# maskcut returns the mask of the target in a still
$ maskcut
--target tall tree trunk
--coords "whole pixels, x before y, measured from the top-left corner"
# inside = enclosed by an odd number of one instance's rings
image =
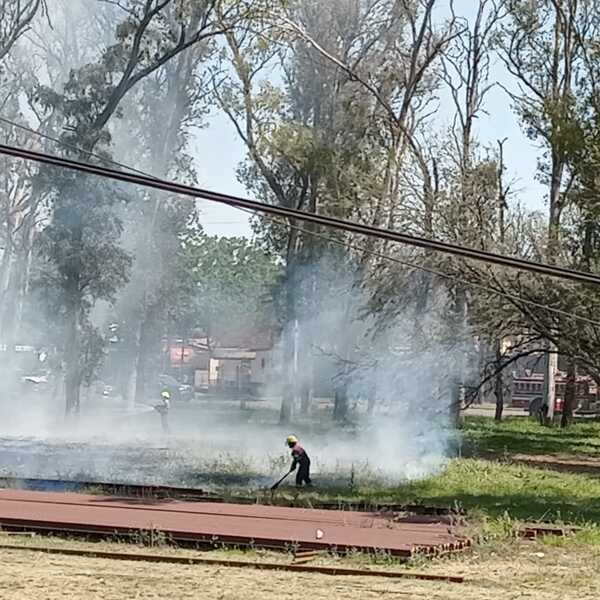
[[[129,408],[133,408],[137,400],[136,392],[137,388],[138,370],[138,364],[143,323],[143,314],[142,319],[133,327],[126,331],[121,364],[119,370],[119,381],[121,394],[126,404]]]
[[[336,422],[343,422],[347,419],[348,411],[348,388],[347,381],[345,379],[336,386],[335,392],[333,417]]]
[[[307,279],[305,304],[306,308],[306,312],[301,322],[302,327],[300,333],[301,346],[300,361],[302,372],[301,371],[300,402],[300,408],[301,414],[305,416],[309,414],[313,403],[315,370],[313,351],[314,340],[313,339],[314,331],[310,324],[313,320],[318,310],[316,303],[317,284],[316,279],[316,253],[314,247],[314,239],[310,239],[310,243],[307,266],[309,270],[309,275]]]
[[[15,342],[15,337],[16,325],[15,316],[18,300],[21,275],[22,261],[19,259],[15,265],[15,257],[11,256],[8,261],[6,274],[7,278],[6,287],[2,299],[2,311],[0,328],[3,341],[12,346]]]
[[[501,370],[502,360],[502,354],[501,341],[499,338],[496,342],[495,355],[495,363],[496,375],[494,379],[494,391],[496,400],[495,419],[498,422],[502,420],[504,404],[504,388],[503,375]]]
[[[303,381],[300,391],[300,410],[302,415],[306,416],[310,414],[310,408],[312,403],[313,391],[309,381]],[[308,373],[305,374],[308,376]]]
[[[13,249],[12,225],[10,219],[9,211],[7,209],[6,224],[7,230],[2,258],[0,265],[0,294],[2,310],[1,335],[3,340],[8,344],[6,333],[6,324],[12,313],[10,306],[11,294],[10,283],[12,279]]]
[[[572,420],[576,402],[576,389],[577,367],[576,361],[572,358],[568,358],[567,376],[561,421],[561,429],[569,426]]]
[[[560,228],[562,209],[561,187],[563,178],[564,165],[560,158],[553,157],[552,171],[549,194],[549,212],[548,235],[548,247],[547,252],[548,256],[548,260],[551,264],[555,263],[558,255],[560,242]]]
[[[455,339],[460,342],[459,347],[453,351],[458,354],[454,363],[456,370],[454,376],[455,382],[453,387],[457,388],[451,394],[452,399],[451,413],[453,422],[458,423],[460,415],[461,405],[461,394],[464,389],[466,373],[466,361],[465,350],[462,343],[465,339],[464,332],[466,325],[468,309],[466,291],[462,284],[459,284],[455,292],[455,299],[453,307],[454,331]]]
[[[369,389],[367,403],[367,415],[371,417],[374,413],[375,408],[377,399],[377,385],[376,381],[372,381],[372,387]]]
[[[292,388],[290,383],[286,382],[283,387],[281,407],[280,410],[280,417],[279,421],[280,425],[288,425],[291,421],[293,414],[293,407],[294,397]]]
[[[135,361],[133,365],[127,365],[130,367],[125,369],[124,375],[124,379],[122,387],[122,394],[126,404],[130,408],[134,408],[136,401],[137,377],[137,361]]]
[[[457,378],[452,378],[448,388],[448,392],[450,404],[450,422],[457,427],[460,421],[460,416],[462,400],[461,391],[462,387],[460,378],[456,377]]]
[[[300,369],[301,367],[299,392],[300,400],[300,411],[302,415],[306,416],[310,413],[313,400],[314,390],[314,363],[312,351],[312,332],[309,325],[305,322],[301,330],[300,347]],[[309,309],[309,316],[313,308]],[[308,306],[313,306],[310,302]]]
[[[148,349],[150,342],[149,330],[150,326],[148,321],[149,317],[146,313],[139,327],[139,339],[135,370],[135,392],[134,397],[135,403],[144,403],[146,396],[146,384]]]
[[[69,312],[67,326],[65,361],[66,362],[65,379],[65,417],[79,414],[80,398],[81,373],[79,356],[80,352],[80,343],[79,326],[80,312],[78,306],[73,306]]]
[[[30,282],[33,257],[33,241],[31,236],[22,257],[18,268],[21,272],[16,307],[14,329],[15,327],[16,336],[20,336],[22,328],[23,322],[24,304],[30,290]]]
[[[283,371],[284,381],[280,414],[280,424],[286,425],[291,422],[298,390],[296,376],[296,333],[294,325],[297,318],[297,307],[296,303],[298,290],[297,279],[297,243],[298,239],[296,230],[292,230],[288,240],[286,267],[285,294],[285,312],[286,326],[284,330],[283,345]]]
[[[283,386],[279,421],[281,425],[287,425],[292,421],[295,398],[294,356],[294,331],[290,322],[284,331],[283,368],[283,376],[284,382]]]

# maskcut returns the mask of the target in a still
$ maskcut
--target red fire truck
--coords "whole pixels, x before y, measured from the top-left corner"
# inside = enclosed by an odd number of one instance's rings
[[[513,375],[512,384],[511,406],[524,408],[531,414],[536,414],[543,402],[544,390],[544,375],[540,373],[530,373],[523,375]],[[592,378],[586,376],[578,376],[576,380],[574,410],[580,407],[586,409],[598,401],[598,387]],[[561,413],[562,411],[567,380],[565,372],[557,371],[555,378],[555,412]]]

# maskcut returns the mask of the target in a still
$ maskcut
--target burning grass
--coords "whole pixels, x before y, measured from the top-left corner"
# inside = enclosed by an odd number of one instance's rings
[[[541,427],[532,420],[521,418],[509,419],[499,424],[488,418],[468,417],[465,421],[461,434],[463,457],[451,460],[441,472],[420,480],[391,485],[379,479],[366,467],[356,472],[353,480],[339,487],[325,487],[303,495],[303,501],[307,504],[318,499],[377,503],[418,504],[460,508],[494,522],[509,520],[566,522],[593,525],[591,537],[596,540],[595,525],[600,525],[600,506],[597,501],[600,496],[600,423],[577,423],[567,429]]]
[[[510,419],[498,424],[487,418],[468,417],[460,433],[463,458],[452,459],[441,471],[424,478],[401,482],[388,480],[366,460],[349,465],[336,462],[334,448],[330,453],[308,446],[315,461],[315,489],[298,492],[287,483],[273,496],[267,489],[289,466],[289,454],[277,445],[281,435],[275,434],[265,442],[261,461],[247,453],[236,451],[236,444],[224,451],[212,445],[210,436],[196,443],[184,438],[164,446],[138,447],[131,443],[120,445],[36,443],[26,440],[12,443],[5,448],[4,460],[13,475],[87,481],[125,482],[197,487],[217,492],[232,500],[242,495],[266,502],[288,502],[309,507],[319,502],[419,504],[461,508],[490,520],[508,519],[557,521],[600,524],[600,458],[600,423],[578,423],[566,430],[544,428],[525,418]],[[399,462],[407,459],[397,456]]]

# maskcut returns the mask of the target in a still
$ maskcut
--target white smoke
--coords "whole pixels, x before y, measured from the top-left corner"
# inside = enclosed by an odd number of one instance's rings
[[[358,281],[357,272],[349,263],[340,263],[339,257],[326,254],[318,263],[302,267],[298,279],[311,284],[312,296],[298,316],[299,349],[296,390],[311,384],[311,367],[320,383],[332,395],[343,379],[347,379],[348,414],[342,423],[329,423],[329,431],[309,436],[310,444],[318,458],[319,467],[325,470],[351,471],[358,468],[394,480],[421,478],[440,470],[452,454],[456,435],[451,415],[451,403],[456,401],[459,384],[468,378],[474,364],[468,328],[463,323],[458,331],[450,329],[449,298],[444,288],[434,287],[424,313],[416,316],[413,303],[407,301],[405,310],[384,317],[384,328],[368,308],[370,291]],[[330,413],[318,409],[319,399],[313,401],[312,414],[304,417],[298,414],[301,400],[297,398],[295,407],[298,421],[306,425],[308,432],[324,419],[330,419]],[[412,292],[401,288],[397,294]],[[287,323],[287,333],[295,325]],[[374,403],[373,410],[368,410],[370,401]],[[319,382],[314,393],[319,396]],[[281,371],[285,372],[286,364],[281,364]]]
[[[377,321],[367,309],[370,296],[353,266],[336,256],[329,255],[299,270],[300,279],[313,285],[315,292],[300,312],[298,322],[300,345],[297,387],[313,383],[303,357],[309,356],[328,398],[315,398],[307,417],[296,411],[291,426],[279,427],[280,381],[267,391],[267,399],[248,404],[249,411],[241,411],[236,398],[175,404],[170,413],[172,436],[162,435],[159,415],[152,409],[153,397],[144,405],[131,406],[124,398],[82,397],[82,412],[77,422],[64,420],[64,401],[54,382],[38,390],[5,388],[0,404],[0,471],[26,477],[57,477],[190,485],[209,482],[223,474],[249,474],[253,477],[271,477],[288,465],[289,453],[282,442],[293,428],[311,457],[317,481],[348,481],[353,472],[360,477],[377,476],[398,481],[423,477],[442,468],[450,454],[454,434],[450,416],[451,387],[465,377],[461,357],[467,354],[468,328],[448,336],[448,298],[441,289],[433,292],[424,315],[418,316],[420,335],[415,337],[415,313],[411,306],[388,317],[385,328],[376,329]],[[46,49],[43,82],[65,81],[69,70],[96,58],[97,49],[111,41],[117,17],[90,22],[88,1],[53,0],[50,4],[54,21],[52,30],[40,23],[39,27],[51,47]],[[346,370],[349,411],[344,424],[331,422],[331,393],[339,381],[340,370]],[[115,156],[124,160],[140,155],[133,150],[136,140],[117,123],[113,139]],[[133,280],[119,299],[140,302],[142,285]],[[93,312],[94,324],[104,326],[112,311],[104,305]],[[50,51],[56,44],[72,63],[57,64]],[[127,229],[123,246],[134,250],[133,232]],[[373,414],[367,414],[369,398],[375,396]],[[31,322],[30,332],[41,327]],[[289,365],[279,364],[279,374]],[[15,373],[1,373],[7,379]]]

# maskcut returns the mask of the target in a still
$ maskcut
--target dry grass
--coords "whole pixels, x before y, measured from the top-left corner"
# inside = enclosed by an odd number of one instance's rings
[[[328,600],[391,598],[421,598],[441,600],[508,600],[527,597],[539,600],[591,600],[600,597],[600,553],[592,547],[575,543],[558,546],[520,542],[511,542],[460,556],[415,567],[418,571],[462,575],[469,580],[463,584],[451,584],[413,580],[396,580],[356,577],[337,577],[221,567],[185,566],[39,554],[27,551],[0,550],[0,598],[14,600],[45,599],[128,600],[137,598],[152,599],[174,599],[201,598],[211,600],[280,600],[283,596],[301,599]],[[26,542],[33,545],[66,545],[73,547],[127,550],[127,545],[91,544],[44,539]],[[273,560],[272,554],[261,556],[255,553],[246,558]],[[133,547],[128,547],[133,551],[151,551]],[[21,544],[24,540],[16,539],[9,542]],[[162,548],[160,552],[178,552]],[[219,554],[227,558],[231,553]]]

